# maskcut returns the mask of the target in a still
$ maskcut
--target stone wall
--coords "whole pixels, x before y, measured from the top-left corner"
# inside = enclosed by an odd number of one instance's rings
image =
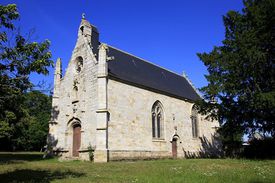
[[[142,159],[168,157],[172,157],[172,146],[171,142],[174,135],[177,134],[179,138],[177,142],[177,153],[179,158],[185,157],[186,153],[193,154],[197,154],[203,150],[201,138],[192,138],[191,110],[194,103],[174,98],[137,87],[126,84],[115,80],[109,79],[108,82],[108,108],[110,115],[108,123],[108,140],[109,160],[130,159]],[[164,113],[164,139],[152,139],[152,129],[151,112],[152,106],[156,101],[160,101],[163,107]],[[202,116],[199,115],[198,120],[199,137],[204,137],[212,145],[212,136],[215,132],[215,127],[219,126],[216,121],[213,122],[205,120]]]

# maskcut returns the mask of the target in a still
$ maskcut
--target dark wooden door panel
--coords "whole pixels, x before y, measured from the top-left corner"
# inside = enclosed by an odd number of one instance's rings
[[[173,158],[177,158],[177,142],[178,141],[174,140],[172,142],[172,154]]]
[[[75,126],[73,129],[73,156],[74,156],[78,157],[79,155],[79,151],[81,143],[81,127],[79,126]]]

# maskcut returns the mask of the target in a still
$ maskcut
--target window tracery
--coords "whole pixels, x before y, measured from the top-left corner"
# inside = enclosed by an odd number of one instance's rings
[[[152,107],[152,137],[155,138],[163,138],[163,110],[160,102],[158,100],[157,103],[156,101]]]

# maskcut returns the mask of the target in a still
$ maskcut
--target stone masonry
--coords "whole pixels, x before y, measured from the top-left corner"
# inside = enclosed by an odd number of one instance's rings
[[[131,84],[109,76],[108,69],[108,62],[114,59],[112,55],[108,55],[109,45],[99,42],[99,33],[96,27],[92,25],[84,18],[82,18],[75,47],[72,53],[71,59],[68,65],[64,76],[62,76],[62,67],[60,58],[56,63],[54,81],[54,91],[52,105],[52,117],[49,123],[49,131],[48,142],[55,152],[59,153],[62,159],[73,158],[89,160],[89,152],[90,148],[94,148],[94,162],[105,162],[114,160],[133,159],[178,158],[184,158],[188,156],[199,156],[214,152],[218,149],[220,144],[216,138],[216,130],[219,126],[217,121],[206,120],[204,116],[197,114],[196,119],[196,137],[192,132],[192,109],[194,105],[194,101],[174,96],[168,94]],[[161,107],[162,112],[158,122],[152,122],[152,105],[157,102]],[[160,137],[156,138],[152,136],[152,128],[153,124],[157,124],[157,133],[161,133]]]

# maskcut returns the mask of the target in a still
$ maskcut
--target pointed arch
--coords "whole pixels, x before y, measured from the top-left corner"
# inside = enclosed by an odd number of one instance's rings
[[[74,117],[70,119],[67,124],[70,129],[72,133],[71,140],[72,144],[71,148],[72,156],[77,157],[79,156],[79,151],[81,147],[81,134],[82,126],[81,121],[77,118]]]
[[[159,139],[164,137],[164,113],[162,103],[161,105],[160,101],[156,101],[153,105],[151,110],[152,122],[152,137],[155,138],[159,138]]]
[[[81,122],[79,118],[73,117],[68,121],[67,125],[68,127],[72,127],[78,124],[81,126]]]

